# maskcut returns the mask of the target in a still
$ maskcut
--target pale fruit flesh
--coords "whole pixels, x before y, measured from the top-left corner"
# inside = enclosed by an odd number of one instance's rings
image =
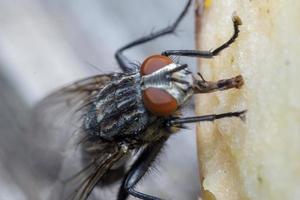
[[[196,104],[197,114],[201,115],[215,113],[220,113],[247,109],[246,122],[236,119],[224,119],[213,122],[206,122],[199,125],[197,131],[197,139],[200,168],[203,186],[203,198],[220,200],[261,199],[267,200],[300,199],[300,76],[300,1],[258,0],[213,0],[208,3],[202,15],[200,38],[197,45],[203,50],[210,50],[225,42],[231,35],[233,31],[231,18],[234,13],[240,17],[243,23],[240,29],[240,35],[236,42],[213,59],[201,59],[199,70],[207,80],[216,80],[233,77],[239,74],[243,75],[245,82],[244,86],[239,90],[235,89],[208,94],[197,95]]]

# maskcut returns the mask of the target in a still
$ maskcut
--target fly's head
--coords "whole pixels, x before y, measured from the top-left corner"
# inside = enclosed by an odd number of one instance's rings
[[[201,93],[207,93],[235,88],[240,88],[244,82],[241,75],[228,79],[220,80],[216,82],[205,80],[199,72],[198,74],[201,79],[196,79],[188,69],[188,65],[174,63],[169,57],[160,55],[155,55],[147,58],[141,66],[140,72],[142,76],[142,96],[145,107],[156,116],[170,116],[181,106],[194,94]]]
[[[169,57],[165,56],[158,55],[154,55],[146,59],[141,66],[142,84],[142,96],[145,107],[151,112],[155,115],[160,116],[169,116],[172,114],[192,96],[194,92],[194,86],[195,80],[191,72],[188,70],[187,65],[178,64],[173,62]]]

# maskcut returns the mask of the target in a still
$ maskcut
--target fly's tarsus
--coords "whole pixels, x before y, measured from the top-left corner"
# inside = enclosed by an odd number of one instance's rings
[[[170,119],[167,123],[166,122],[167,126],[172,126],[181,125],[189,123],[193,123],[207,121],[214,121],[218,119],[227,118],[237,117],[241,119],[243,121],[245,121],[245,115],[247,111],[248,110],[242,110],[244,111],[230,112],[218,114],[215,114],[199,116],[192,117],[176,118]]]

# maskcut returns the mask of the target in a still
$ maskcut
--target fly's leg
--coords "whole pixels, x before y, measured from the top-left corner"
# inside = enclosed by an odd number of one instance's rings
[[[233,88],[241,88],[244,83],[243,79],[241,75],[228,79],[223,79],[215,82],[211,81],[206,81],[200,73],[197,74],[200,76],[201,80],[197,80],[193,89],[195,94],[196,93],[208,93],[218,91],[227,90]],[[167,126],[175,126],[180,127],[187,123],[192,123],[204,121],[212,121],[223,118],[238,117],[242,120],[244,121],[245,117],[246,110],[242,110],[244,111],[232,112],[224,113],[220,114],[216,114],[200,116],[181,118],[172,118],[167,120]]]
[[[184,124],[191,123],[193,123],[205,121],[213,121],[218,119],[227,118],[237,117],[244,121],[245,119],[245,114],[247,111],[245,110],[243,111],[235,112],[231,112],[219,114],[206,115],[200,116],[191,117],[179,118],[172,118],[167,120],[166,125],[170,127],[171,126],[180,126]]]
[[[241,88],[244,83],[243,77],[240,75],[237,76],[232,78],[219,80],[215,82],[213,81],[206,81],[200,73],[197,74],[200,76],[201,80],[195,80],[194,88],[193,89],[195,94],[198,93],[209,93],[217,91],[221,91],[230,89],[235,88],[239,89],[240,88]]]
[[[121,48],[115,53],[115,57],[121,69],[125,72],[131,71],[135,69],[134,68],[127,57],[123,55],[123,51],[135,46],[142,44],[155,39],[164,35],[175,33],[174,32],[180,22],[186,14],[191,4],[192,0],[188,0],[188,1],[184,9],[180,14],[176,20],[175,19],[174,23],[167,27],[152,33],[151,34],[140,38],[126,45]]]
[[[134,188],[136,185],[145,174],[159,153],[165,142],[167,138],[164,139],[152,144],[149,144],[143,151],[132,166],[128,173],[124,179],[120,188],[118,195],[118,200],[126,200],[129,194],[137,198],[145,200],[160,200],[162,199],[152,196],[136,191]]]
[[[243,24],[242,23],[241,19],[237,16],[233,16],[232,21],[233,21],[234,31],[234,32],[231,38],[226,42],[217,48],[211,51],[212,50],[208,51],[188,50],[167,50],[163,52],[162,51],[162,55],[169,56],[173,56],[171,55],[178,56],[199,57],[207,58],[211,58],[218,55],[220,52],[230,46],[235,40],[238,36],[239,30],[239,26]]]

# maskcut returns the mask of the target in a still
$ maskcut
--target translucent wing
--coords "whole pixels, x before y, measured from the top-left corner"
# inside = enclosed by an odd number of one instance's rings
[[[67,143],[72,139],[75,134],[81,131],[82,117],[84,115],[85,109],[93,100],[100,90],[109,82],[113,79],[113,74],[107,75],[99,75],[82,80],[65,87],[50,95],[43,100],[35,107],[32,120],[32,133],[37,145],[50,151],[52,150],[57,151],[65,151]]]
[[[92,142],[93,143],[83,145],[83,149],[80,151],[88,151],[92,157],[88,160],[91,162],[86,162],[85,166],[80,165],[80,168],[70,169],[70,165],[71,167],[79,163],[74,161],[74,157],[69,157],[63,161],[65,165],[61,171],[60,179],[56,181],[56,183],[52,193],[49,199],[62,199],[83,200],[87,199],[94,188],[106,172],[119,160],[124,156],[126,152],[122,150],[122,147],[112,143],[107,143],[100,141],[96,143]],[[81,155],[80,152],[77,152],[77,155]],[[85,160],[86,158],[81,159]]]
[[[31,137],[27,138],[33,143],[32,152],[32,161],[37,176],[44,180],[40,188],[48,188],[44,190],[52,190],[50,199],[65,199],[69,198],[79,200],[86,199],[96,184],[105,172],[112,166],[114,162],[122,157],[122,152],[117,144],[111,143],[106,143],[100,140],[92,143],[87,142],[78,144],[84,136],[81,129],[83,118],[87,107],[91,104],[98,93],[102,89],[111,81],[115,78],[114,74],[100,75],[88,78],[74,83],[52,94],[39,103],[34,110],[32,121],[32,126]],[[93,156],[87,159],[82,156],[83,151],[89,151]],[[88,160],[84,166],[82,160]],[[65,181],[71,177],[75,177],[68,181]],[[41,195],[45,199],[44,194]]]

